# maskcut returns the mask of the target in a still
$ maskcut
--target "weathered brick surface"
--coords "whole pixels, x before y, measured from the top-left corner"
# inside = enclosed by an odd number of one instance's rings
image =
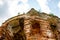
[[[36,10],[34,10],[32,8],[33,12],[31,11],[28,12],[28,14],[19,15],[12,18],[8,20],[2,24],[2,27],[0,28],[0,40],[2,35],[3,36],[3,34],[5,32],[6,34],[4,34],[6,36],[4,37],[5,39],[4,40],[60,40],[60,33],[59,32],[53,32],[50,24],[49,21],[46,20],[49,17],[50,18],[50,16],[45,15],[43,19],[43,15],[40,15],[38,14],[39,12],[35,12]],[[59,29],[58,30],[60,30],[60,28],[59,28],[60,26],[59,25],[57,25]],[[21,20],[20,19],[22,18],[23,19],[23,21]],[[41,18],[40,16],[42,16]],[[45,16],[47,16],[47,18]],[[3,30],[5,30],[4,32]],[[57,37],[58,39],[56,39]],[[30,14],[29,13],[30,12]],[[18,19],[18,21],[17,20]],[[13,22],[13,21],[15,21]],[[23,24],[21,25],[21,24]],[[56,34],[56,33],[58,33]],[[57,35],[55,36],[55,35]],[[45,19],[45,20],[44,19]],[[15,24],[16,24],[16,25]],[[57,31],[57,30],[56,30]],[[3,40],[3,39],[2,40]]]
[[[49,22],[45,20],[41,19],[35,16],[32,16],[32,17],[31,16],[28,17],[27,16],[25,16],[26,18],[24,18],[24,28],[23,29],[24,29],[24,32],[26,37],[26,40],[56,40],[52,30],[51,29],[50,25],[49,25]],[[14,37],[15,36],[15,34],[13,34],[13,33],[16,33],[16,32],[13,32],[13,30],[10,30],[11,33],[9,33],[10,36],[12,36],[10,35],[12,33]],[[16,35],[18,37],[19,35],[22,35],[21,32],[18,32]],[[13,39],[13,38],[11,39],[16,40],[16,39]],[[12,26],[10,27],[12,29]],[[15,31],[18,31],[14,29]],[[18,28],[20,30],[20,28]],[[19,34],[18,36],[17,34]],[[18,26],[16,28],[17,28]],[[11,23],[10,23],[11,24]],[[8,27],[8,26],[7,26]],[[22,30],[23,31],[23,30]],[[19,40],[20,40],[20,39]]]
[[[30,17],[31,19],[25,20],[24,24],[25,23],[25,28],[24,29],[25,29],[26,36],[27,40],[57,40],[55,38],[53,32],[51,29],[50,25],[50,26],[48,21],[42,20],[41,19],[36,19],[36,21],[34,21],[35,20],[35,17]],[[37,29],[38,25],[36,26],[36,29],[32,29],[33,26],[32,25],[33,22],[30,21],[34,21],[35,22],[37,21],[39,24],[40,25],[40,28],[39,29]],[[33,31],[32,33],[31,31]],[[40,31],[40,33],[38,31]],[[33,19],[33,20],[32,20]]]

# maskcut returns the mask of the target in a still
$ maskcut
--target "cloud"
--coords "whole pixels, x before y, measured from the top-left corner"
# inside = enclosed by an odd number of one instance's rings
[[[4,18],[0,17],[0,27],[4,21],[5,23],[6,18]]]
[[[18,14],[18,12],[22,13],[27,11],[29,9],[29,5],[28,2],[27,4],[28,0],[23,1],[25,0],[12,0],[14,1],[11,0],[9,1],[8,2],[8,8],[9,14],[11,14],[13,16]],[[18,2],[22,2],[22,4],[18,4]]]
[[[37,1],[39,4],[41,8],[41,11],[46,13],[50,13],[51,11],[48,6],[48,2],[47,1],[49,0],[37,0]]]
[[[60,7],[60,0],[57,6],[58,6],[59,9]]]
[[[27,3],[29,1],[27,0],[19,0],[23,2],[23,3]]]
[[[1,5],[5,4],[3,2],[3,0],[0,0],[0,5]]]
[[[27,12],[29,8],[28,0],[0,0],[0,25],[6,20],[9,18],[11,18],[13,16],[18,15],[18,13],[19,11],[21,15],[23,12]],[[21,3],[22,4],[19,3],[20,1]],[[3,6],[2,7],[2,5],[3,5]],[[3,18],[3,16],[4,16],[4,17]]]

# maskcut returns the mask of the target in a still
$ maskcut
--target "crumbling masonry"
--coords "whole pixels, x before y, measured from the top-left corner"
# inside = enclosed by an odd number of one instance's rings
[[[56,40],[55,34],[53,32],[49,22],[46,20],[45,20],[38,16],[39,14],[37,14],[38,12],[35,12],[35,14],[36,14],[38,15],[35,15],[32,13],[33,14],[31,17],[31,14],[24,14],[16,16],[12,18],[11,18],[2,24],[2,27],[3,29],[0,29],[2,31],[4,28],[6,30],[5,34],[7,31],[7,33],[9,37],[6,39],[7,36],[6,35],[4,39],[1,40]],[[32,9],[32,12],[34,11],[36,10]],[[2,34],[0,36],[0,40],[2,36],[1,37]],[[28,13],[31,12],[30,10]],[[1,32],[1,34],[2,33],[4,32]],[[11,39],[8,39],[9,38]]]

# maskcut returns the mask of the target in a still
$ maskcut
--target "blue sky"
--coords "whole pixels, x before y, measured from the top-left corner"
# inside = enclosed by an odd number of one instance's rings
[[[14,16],[18,15],[18,13],[19,11],[21,15],[24,11],[26,13],[28,11],[32,8],[34,8],[39,11],[40,10],[42,12],[48,13],[46,14],[52,13],[57,16],[60,17],[60,0],[0,0],[0,25],[6,20],[9,18],[13,17]]]

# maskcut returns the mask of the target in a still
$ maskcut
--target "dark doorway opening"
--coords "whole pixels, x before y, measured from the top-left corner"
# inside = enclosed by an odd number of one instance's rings
[[[40,33],[40,23],[37,21],[33,21],[32,24],[32,34],[35,34]]]

